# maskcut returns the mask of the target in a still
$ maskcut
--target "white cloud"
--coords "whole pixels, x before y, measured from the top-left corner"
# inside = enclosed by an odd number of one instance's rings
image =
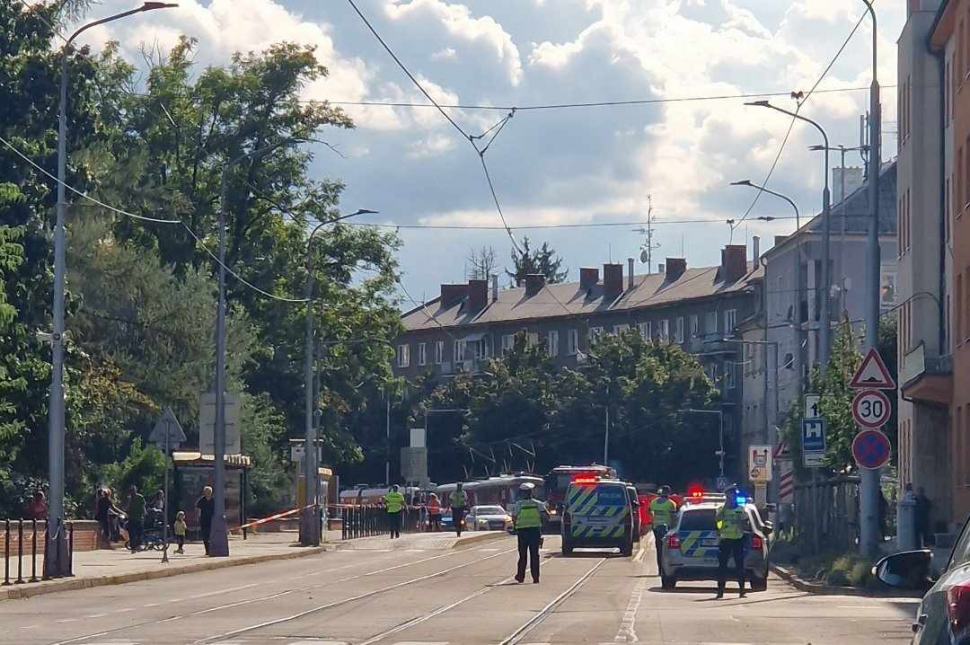
[[[414,143],[407,155],[409,159],[418,159],[439,156],[451,150],[456,147],[456,141],[455,137],[445,134],[433,134]]]
[[[455,60],[457,57],[457,51],[451,47],[447,47],[439,51],[438,51],[431,55],[431,60]]]

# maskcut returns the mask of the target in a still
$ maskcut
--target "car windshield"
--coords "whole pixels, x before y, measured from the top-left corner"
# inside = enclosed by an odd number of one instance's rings
[[[498,506],[480,506],[475,508],[475,513],[478,515],[504,515],[506,512],[502,507]]]
[[[682,513],[678,530],[683,531],[691,531],[696,530],[711,531],[716,530],[715,523],[716,510],[712,508],[708,509],[701,509],[687,510]]]

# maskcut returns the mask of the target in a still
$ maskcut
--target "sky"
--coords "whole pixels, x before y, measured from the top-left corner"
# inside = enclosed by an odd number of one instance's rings
[[[395,54],[437,102],[473,106],[529,106],[570,103],[664,99],[664,103],[514,112],[484,156],[509,227],[644,222],[635,226],[545,228],[512,231],[516,241],[548,242],[562,257],[573,281],[581,268],[640,256],[649,203],[656,221],[654,263],[685,256],[689,266],[717,265],[723,245],[762,236],[762,250],[795,227],[793,220],[758,221],[757,216],[791,217],[788,204],[764,195],[746,221],[732,230],[725,221],[742,217],[757,192],[728,185],[737,180],[764,181],[792,121],[781,113],[744,105],[746,98],[692,101],[671,100],[779,91],[771,102],[788,110],[796,107],[788,92],[807,91],[815,84],[865,10],[859,0],[353,0]],[[476,149],[434,108],[344,106],[357,125],[352,131],[324,130],[317,134],[343,154],[316,146],[313,176],[345,181],[341,211],[363,208],[380,211],[357,221],[399,225],[485,226],[499,229],[400,229],[402,285],[414,300],[437,297],[441,283],[462,281],[471,249],[492,246],[505,266],[513,243],[504,231]],[[143,44],[169,49],[182,34],[198,38],[197,67],[226,64],[235,51],[260,51],[279,41],[312,44],[330,76],[305,88],[306,98],[343,102],[427,102],[369,30],[347,0],[178,0],[180,7],[134,17],[89,31],[82,40],[97,49],[110,39],[119,41],[124,56],[138,65]],[[866,110],[871,73],[871,24],[867,17],[801,112],[823,124],[832,144],[859,145],[859,118]],[[816,130],[800,122],[795,125],[768,187],[792,197],[805,214],[821,208],[822,157],[807,147],[821,142]],[[896,42],[905,21],[905,2],[882,0],[875,3],[879,18],[879,79],[883,86],[883,160],[896,157]],[[467,134],[482,134],[508,114],[505,110],[449,109],[448,114]],[[92,19],[130,8],[134,0],[101,0],[85,18]],[[858,154],[849,154],[846,165],[861,165]],[[648,272],[638,259],[637,273]]]

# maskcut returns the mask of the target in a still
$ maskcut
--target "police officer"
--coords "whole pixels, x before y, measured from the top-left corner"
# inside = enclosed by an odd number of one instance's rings
[[[463,485],[460,481],[456,486],[456,490],[451,495],[451,503],[452,517],[458,538],[461,537],[463,519],[467,510],[468,498],[463,489]]]
[[[677,510],[677,506],[675,502],[670,499],[670,486],[662,486],[658,491],[658,496],[650,502],[649,509],[652,515],[652,526],[657,554],[658,570],[661,568],[661,560],[663,539],[671,526],[673,525],[674,515]]]
[[[545,503],[539,500],[533,499],[534,484],[526,482],[520,485],[521,499],[513,505],[511,512],[517,536],[519,558],[515,580],[520,583],[524,582],[527,558],[530,565],[533,583],[538,583],[540,570],[539,551],[541,540],[541,532],[542,514],[546,509]]]
[[[390,526],[390,535],[391,539],[400,538],[401,520],[401,516],[406,503],[404,495],[399,490],[399,486],[395,484],[385,497],[386,510]]]
[[[715,517],[719,540],[719,559],[717,600],[723,598],[724,590],[726,585],[727,565],[728,560],[733,558],[736,569],[740,597],[745,597],[745,561],[744,520],[746,516],[745,510],[738,502],[738,490],[735,485],[725,490],[726,502],[718,508]]]

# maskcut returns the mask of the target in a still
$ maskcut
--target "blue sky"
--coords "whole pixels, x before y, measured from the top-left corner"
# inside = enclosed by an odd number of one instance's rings
[[[810,89],[862,14],[864,3],[842,0],[356,0],[393,50],[436,98],[449,103],[519,106],[556,103],[695,97]],[[659,257],[687,255],[689,267],[715,264],[731,233],[726,223],[678,224],[686,220],[739,218],[747,208],[755,191],[728,187],[731,180],[764,178],[789,125],[785,116],[745,105],[743,99],[516,113],[486,155],[510,226],[645,221],[648,195],[653,199]],[[127,57],[137,64],[142,43],[170,47],[181,33],[200,39],[199,65],[224,64],[235,50],[256,51],[281,40],[314,44],[331,77],[306,89],[308,98],[354,101],[420,101],[424,99],[368,31],[346,0],[180,0],[180,7],[88,32],[88,42],[97,48],[109,38],[119,40]],[[500,222],[474,149],[432,108],[346,108],[359,126],[352,131],[319,133],[343,152],[345,159],[320,149],[313,172],[347,182],[342,209],[370,208],[382,213],[367,220],[382,223],[498,226]],[[461,281],[470,248],[491,245],[505,261],[511,244],[503,230],[401,230],[403,282],[415,298],[436,296],[440,282]],[[628,227],[517,231],[516,236],[549,243],[561,253],[575,280],[581,267],[638,256],[643,237]],[[794,198],[805,213],[820,207],[822,160],[806,148],[817,140],[815,131],[797,124],[769,186]],[[859,122],[868,100],[865,90],[814,94],[802,113],[823,122],[834,144],[857,145]],[[838,89],[869,87],[871,27],[867,19],[819,88]],[[896,41],[905,19],[905,2],[876,2],[880,17],[880,80],[884,86],[896,86]],[[793,221],[752,222],[733,231],[735,244],[760,234],[766,240],[794,229]],[[499,111],[455,110],[449,113],[468,133],[481,133],[505,114]],[[884,88],[884,160],[895,155],[896,89]],[[765,197],[751,215],[789,216],[786,204]],[[130,7],[130,0],[102,0],[89,18]],[[780,96],[772,101],[791,110],[795,102]]]

